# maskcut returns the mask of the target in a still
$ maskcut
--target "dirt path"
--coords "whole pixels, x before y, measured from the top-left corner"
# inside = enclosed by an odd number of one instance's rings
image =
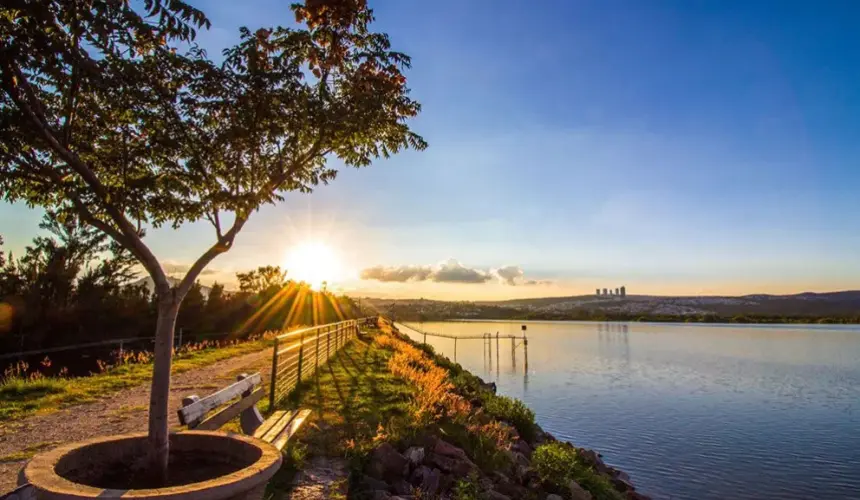
[[[293,482],[293,489],[288,493],[275,496],[273,500],[326,500],[338,498],[346,498],[347,481],[349,474],[346,461],[340,458],[320,457],[314,457],[306,463],[304,469],[299,472]]]
[[[98,402],[71,407],[53,414],[27,418],[19,422],[7,424],[0,431],[0,457],[8,457],[13,454],[52,447],[61,443],[81,440],[97,436],[146,431],[149,399],[149,385],[145,384],[118,392]],[[170,409],[171,427],[179,426],[175,410],[179,408],[183,397],[196,393],[201,395],[210,393],[232,382],[239,373],[260,371],[266,380],[270,371],[271,350],[267,349],[217,362],[211,365],[174,376],[171,385]],[[26,460],[7,460],[0,463],[0,494],[15,488],[19,471]]]

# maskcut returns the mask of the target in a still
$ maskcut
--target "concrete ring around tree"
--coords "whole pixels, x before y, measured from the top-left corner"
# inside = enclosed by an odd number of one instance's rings
[[[214,431],[188,431],[170,434],[171,452],[211,458],[217,456],[237,470],[213,478],[181,485],[147,489],[110,489],[91,486],[70,480],[63,476],[87,475],[96,476],[109,464],[126,464],[145,456],[148,441],[146,432],[104,437],[64,445],[34,457],[22,470],[21,479],[35,487],[37,500],[100,499],[123,498],[173,500],[261,500],[268,482],[282,464],[282,453],[271,444],[245,435]]]

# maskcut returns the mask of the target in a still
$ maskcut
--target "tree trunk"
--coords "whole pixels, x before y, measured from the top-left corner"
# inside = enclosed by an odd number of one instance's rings
[[[171,368],[173,349],[174,329],[179,310],[180,300],[174,296],[176,290],[171,290],[166,297],[158,297],[158,314],[155,343],[153,375],[151,387],[149,417],[150,463],[154,477],[161,483],[166,482],[168,471],[169,443],[168,408],[170,390]]]

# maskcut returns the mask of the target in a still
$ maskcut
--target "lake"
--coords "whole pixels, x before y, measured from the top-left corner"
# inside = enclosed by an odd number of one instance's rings
[[[440,322],[420,324],[422,330],[450,335],[519,334],[522,323],[528,326],[528,367],[526,372],[523,345],[518,345],[512,358],[510,339],[494,340],[488,350],[482,339],[457,341],[457,362],[488,381],[496,381],[500,393],[522,399],[535,411],[539,424],[556,437],[601,452],[606,462],[629,473],[638,490],[655,498],[692,499],[860,499],[860,326],[733,325],[559,322]],[[427,336],[427,342],[453,360],[454,340]],[[423,337],[410,333],[419,342]]]

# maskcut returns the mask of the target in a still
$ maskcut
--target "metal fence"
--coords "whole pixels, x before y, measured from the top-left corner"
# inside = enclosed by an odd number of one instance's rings
[[[376,325],[377,320],[376,316],[354,320],[350,320],[307,328],[279,335],[275,338],[269,396],[270,408],[272,408],[300,384],[314,374],[319,366],[323,364],[349,341],[359,333],[359,327],[365,325]]]

